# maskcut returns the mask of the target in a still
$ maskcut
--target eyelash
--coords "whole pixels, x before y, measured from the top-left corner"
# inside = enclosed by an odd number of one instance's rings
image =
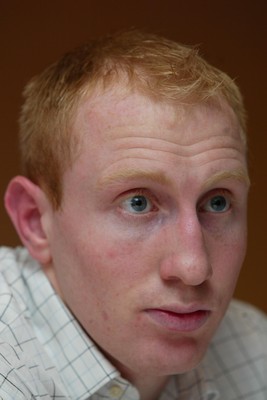
[[[158,210],[157,204],[159,203],[157,197],[152,194],[145,189],[141,189],[137,188],[139,189],[133,189],[125,193],[124,193],[120,199],[120,208],[122,212],[126,213],[131,217],[135,217],[138,215],[139,217],[148,218],[151,214],[152,213]],[[122,205],[124,201],[125,201],[132,198],[136,196],[136,197],[140,196],[143,196],[148,199],[152,206],[152,210],[146,213],[129,213],[123,209]]]
[[[140,188],[130,190],[119,196],[120,200],[120,204],[119,206],[120,212],[127,214],[130,218],[134,218],[138,217],[147,218],[151,217],[152,213],[158,211],[160,207],[160,203],[156,196],[155,196],[150,192],[146,189]],[[202,214],[207,213],[216,215],[220,214],[224,214],[232,209],[234,202],[233,197],[230,192],[226,189],[218,189],[213,190],[203,197],[199,203],[196,208],[198,213]],[[133,213],[129,212],[123,209],[122,205],[125,200],[130,199],[136,196],[142,196],[146,197],[152,206],[152,210],[142,213],[143,212],[137,213],[139,212]],[[217,212],[208,211],[204,208],[207,203],[217,196],[221,196],[225,197],[227,203],[229,203],[229,207],[225,211]]]
[[[228,203],[228,207],[227,210],[219,212],[219,211],[216,213],[215,211],[214,214],[218,214],[223,214],[232,209],[234,203],[233,198],[233,197],[229,191],[225,189],[215,189],[210,192],[209,192],[207,196],[204,197],[197,208],[198,212],[204,213],[209,211],[205,210],[204,207],[206,204],[214,198],[218,196],[219,197],[220,196],[224,197],[227,203]],[[210,212],[211,214],[213,213],[211,210]]]

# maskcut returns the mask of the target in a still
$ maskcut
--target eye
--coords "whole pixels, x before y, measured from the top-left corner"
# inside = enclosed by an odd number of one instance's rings
[[[230,201],[226,196],[222,195],[218,195],[211,197],[206,203],[205,202],[201,208],[201,209],[207,212],[218,213],[223,213],[229,210],[231,205]]]
[[[130,213],[141,214],[149,213],[153,208],[153,206],[151,202],[146,196],[142,195],[135,195],[133,196],[128,198],[122,202],[122,208],[126,211]]]

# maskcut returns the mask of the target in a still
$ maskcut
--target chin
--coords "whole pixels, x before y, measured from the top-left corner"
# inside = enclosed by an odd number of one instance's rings
[[[193,339],[185,339],[176,344],[174,343],[164,346],[158,345],[150,346],[139,352],[139,357],[136,358],[133,356],[131,365],[128,365],[129,369],[137,371],[135,373],[153,376],[166,376],[185,373],[194,369],[201,361],[204,356],[208,346]]]

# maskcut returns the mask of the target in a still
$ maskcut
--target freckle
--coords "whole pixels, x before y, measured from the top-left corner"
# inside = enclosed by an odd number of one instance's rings
[[[109,317],[106,311],[103,311],[102,314],[102,316],[105,321],[109,320]]]
[[[117,254],[115,251],[111,250],[107,252],[107,254],[108,258],[112,259],[116,258]]]

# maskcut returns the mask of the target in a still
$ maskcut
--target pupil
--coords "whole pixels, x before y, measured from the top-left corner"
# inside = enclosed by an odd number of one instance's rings
[[[211,201],[211,204],[214,210],[215,209],[217,211],[222,211],[226,206],[226,200],[225,198],[221,196],[216,196],[218,197],[214,197]]]
[[[144,211],[146,209],[147,205],[147,200],[142,196],[136,196],[131,199],[131,205],[135,211]]]

